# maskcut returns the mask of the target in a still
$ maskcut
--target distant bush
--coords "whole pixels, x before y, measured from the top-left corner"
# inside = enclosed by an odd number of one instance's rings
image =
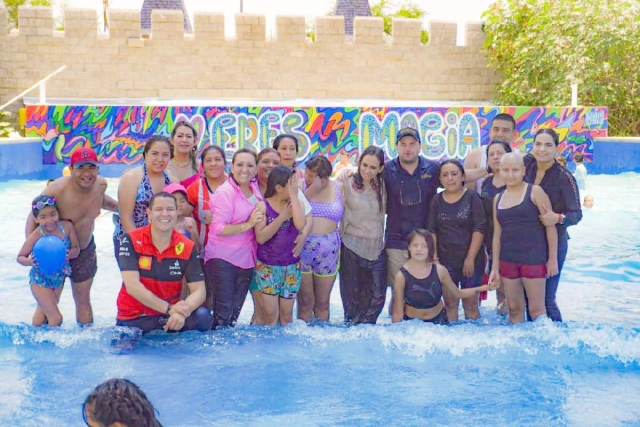
[[[497,87],[496,103],[507,105],[569,105],[571,94],[570,84],[574,80],[579,86],[579,104],[584,105],[601,105],[609,107],[609,134],[619,136],[640,135],[640,24],[640,0],[498,0],[483,15],[485,32],[487,36],[484,47],[489,59],[489,64],[499,72],[501,80]]]

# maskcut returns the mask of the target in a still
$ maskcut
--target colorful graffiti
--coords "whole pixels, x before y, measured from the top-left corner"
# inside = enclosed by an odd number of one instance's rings
[[[78,146],[90,145],[96,149],[103,164],[118,163],[133,164],[141,161],[144,142],[156,134],[169,135],[175,123],[187,119],[197,128],[200,150],[211,144],[222,147],[230,155],[238,148],[249,147],[258,151],[271,145],[272,140],[280,133],[292,133],[300,139],[301,148],[298,159],[303,162],[312,155],[324,154],[334,163],[342,151],[355,155],[371,144],[382,147],[389,159],[396,155],[395,134],[403,125],[418,128],[423,140],[422,154],[428,158],[438,160],[445,158],[464,158],[469,151],[488,142],[490,121],[499,113],[509,113],[515,117],[517,131],[514,147],[527,151],[536,131],[541,128],[555,128],[561,139],[560,153],[571,159],[573,153],[582,152],[589,161],[593,156],[593,138],[607,136],[607,109],[602,107],[558,108],[534,107],[439,107],[417,108],[390,107],[190,107],[146,106],[27,106],[26,136],[43,137],[44,164],[68,163],[71,152]]]

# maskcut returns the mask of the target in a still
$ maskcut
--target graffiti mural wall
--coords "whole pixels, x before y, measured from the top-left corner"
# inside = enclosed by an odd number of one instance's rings
[[[141,161],[145,141],[155,134],[169,135],[175,123],[181,120],[189,120],[198,131],[199,149],[214,144],[224,148],[229,156],[238,148],[248,147],[258,151],[271,145],[272,140],[280,133],[292,133],[300,139],[301,147],[298,159],[302,162],[316,154],[324,154],[335,164],[341,151],[346,151],[353,161],[359,152],[370,145],[383,147],[389,159],[396,155],[395,136],[398,129],[407,126],[418,128],[423,140],[422,151],[425,157],[436,160],[447,158],[464,158],[469,151],[489,141],[489,124],[498,113],[509,113],[515,117],[517,124],[515,147],[527,151],[538,128],[554,128],[559,134],[562,142],[559,149],[564,156],[570,158],[577,152],[583,153],[588,161],[592,160],[594,138],[607,136],[607,109],[602,107],[558,108],[532,107],[438,107],[416,108],[394,107],[191,107],[145,106],[92,106],[32,105],[27,107],[26,136],[43,137],[44,165],[68,163],[71,152],[78,146],[90,145],[96,149],[103,164],[133,164]]]

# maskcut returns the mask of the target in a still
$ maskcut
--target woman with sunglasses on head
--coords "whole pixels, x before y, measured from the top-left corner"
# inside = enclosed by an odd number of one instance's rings
[[[328,321],[330,317],[329,309],[330,295],[338,270],[341,240],[338,230],[338,225],[343,215],[344,205],[339,183],[331,180],[332,166],[328,159],[323,156],[314,156],[306,163],[305,180],[307,190],[305,194],[311,205],[313,218],[313,227],[311,233],[306,239],[301,255],[302,284],[298,296],[298,318],[309,323],[314,317],[320,321]]]
[[[187,188],[187,198],[189,202],[194,208],[193,216],[196,222],[200,244],[200,257],[202,270],[206,272],[204,260],[204,249],[208,240],[209,226],[211,222],[211,208],[209,203],[211,198],[215,192],[227,179],[225,172],[226,160],[224,151],[219,146],[209,146],[201,152],[201,162],[203,170],[203,174],[201,178],[192,183]],[[205,279],[207,294],[205,304],[207,308],[213,309],[213,297],[212,284],[210,278],[205,274]]]
[[[447,268],[454,283],[464,289],[476,287],[481,285],[484,272],[484,255],[481,250],[486,229],[486,215],[482,200],[477,193],[464,187],[464,168],[458,160],[449,159],[440,164],[439,178],[444,191],[435,196],[431,203],[427,224],[427,229],[433,234],[437,244],[434,260],[439,262]],[[445,290],[444,296],[445,305],[449,321],[457,321],[459,300],[454,294]],[[466,319],[476,319],[480,317],[478,306],[478,298],[474,296],[463,299],[463,306]]]
[[[345,195],[344,211],[340,225],[342,244],[340,255],[340,290],[345,316],[345,322],[354,324],[363,323],[375,324],[383,308],[386,297],[386,254],[384,248],[384,225],[386,210],[385,200],[386,196],[383,178],[384,162],[384,152],[379,147],[371,146],[364,150],[359,159],[357,172],[346,180],[341,187],[341,192]]]
[[[199,176],[200,165],[197,158],[198,150],[197,132],[194,126],[187,121],[183,120],[176,123],[171,134],[170,140],[174,150],[174,156],[169,163],[168,170],[170,174],[178,180],[180,184],[186,188],[194,182],[198,180]]]
[[[539,216],[543,226],[555,225],[558,233],[558,269],[559,273],[546,279],[545,301],[547,316],[554,321],[562,321],[562,317],[556,301],[556,295],[562,270],[567,254],[569,236],[567,232],[568,227],[579,223],[582,218],[582,213],[578,187],[574,176],[566,169],[557,163],[556,159],[559,142],[559,135],[553,129],[540,129],[535,136],[532,151],[524,159],[526,170],[525,181],[531,184],[539,185],[548,196],[551,202],[551,206],[543,206],[544,213]]]
[[[120,239],[128,232],[149,224],[147,212],[150,201],[154,194],[163,191],[165,187],[176,180],[170,177],[167,171],[170,160],[173,156],[173,147],[169,139],[163,136],[156,135],[150,138],[145,145],[143,152],[143,161],[142,165],[129,170],[121,176],[118,188],[118,196],[119,212],[113,238],[115,258],[119,260]]]
[[[496,140],[491,142],[486,148],[487,170],[490,174],[488,177],[482,180],[481,189],[481,196],[485,209],[487,221],[487,231],[485,235],[484,244],[487,255],[487,260],[485,274],[490,274],[492,266],[493,217],[493,203],[495,196],[505,190],[506,186],[504,179],[500,173],[500,161],[505,154],[513,152],[510,145],[502,141]],[[497,306],[498,313],[507,314],[508,308],[505,302],[505,294],[501,286],[496,290]]]

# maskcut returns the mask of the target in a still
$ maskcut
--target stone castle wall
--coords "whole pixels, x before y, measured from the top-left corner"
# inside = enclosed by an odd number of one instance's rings
[[[236,38],[226,40],[223,14],[195,13],[192,34],[184,34],[182,11],[157,10],[152,13],[152,29],[150,37],[141,37],[140,10],[110,10],[110,33],[98,33],[96,11],[89,9],[66,9],[64,19],[64,31],[55,31],[51,7],[23,7],[19,8],[19,29],[9,32],[5,10],[0,10],[0,103],[6,101],[61,66],[66,65],[66,70],[51,79],[47,85],[47,97],[78,98],[256,99],[368,99],[472,101],[487,101],[491,99],[496,81],[496,73],[487,67],[481,46],[484,39],[480,23],[466,23],[466,46],[456,46],[456,23],[431,22],[429,45],[420,45],[421,21],[394,19],[392,43],[384,43],[382,18],[357,17],[354,22],[354,38],[345,41],[344,17],[317,17],[315,42],[307,42],[305,18],[300,16],[276,16],[277,37],[274,41],[265,39],[265,17],[261,15],[236,14]],[[28,96],[38,96],[36,89]]]

